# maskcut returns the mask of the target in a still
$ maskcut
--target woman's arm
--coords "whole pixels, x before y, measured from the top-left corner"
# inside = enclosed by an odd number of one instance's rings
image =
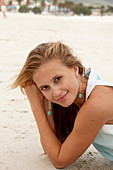
[[[31,85],[30,85],[25,88],[25,91],[27,95],[33,113],[37,124],[41,139],[45,152],[47,153],[50,159],[54,165],[55,166],[56,166],[57,158],[61,145],[61,143],[57,138],[50,126],[45,112],[43,102],[44,104],[44,97],[40,91],[36,86],[35,84]]]
[[[44,108],[47,119],[52,130],[53,131],[54,131],[54,127],[55,125],[54,124],[53,111],[51,108],[51,115],[48,115],[48,101],[45,97],[44,99]],[[41,135],[40,137],[40,141],[44,151],[45,152],[43,141],[41,139]]]
[[[77,160],[86,150],[93,141],[96,136],[105,122],[106,122],[111,118],[107,115],[109,115],[108,104],[109,99],[108,101],[109,96],[106,96],[106,99],[104,94],[106,90],[103,89],[100,94],[100,90],[97,89],[97,90],[96,94],[98,94],[98,96],[96,95],[92,95],[88,101],[86,101],[80,110],[77,116],[75,121],[73,130],[64,142],[63,144],[58,140],[51,128],[49,124],[46,116],[44,111],[43,102],[43,98],[41,93],[37,88],[35,85],[33,85],[26,88],[26,93],[30,102],[31,108],[33,112],[35,119],[37,123],[42,142],[43,142],[44,148],[50,159],[56,168],[63,168],[69,165],[73,162]],[[111,106],[110,103],[109,101],[109,106]],[[112,99],[113,95],[111,98]]]

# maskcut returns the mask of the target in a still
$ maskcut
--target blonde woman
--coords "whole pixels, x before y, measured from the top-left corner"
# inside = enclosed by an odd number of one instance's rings
[[[37,124],[39,131],[42,145],[46,154],[48,155],[51,161],[56,168],[63,168],[69,165],[78,159],[87,149],[92,143],[101,154],[113,162],[113,84],[102,81],[96,73],[91,69],[86,70],[79,60],[73,54],[72,50],[66,45],[61,42],[49,42],[41,44],[34,49],[30,52],[24,65],[16,80],[13,85],[13,89],[19,85],[23,93],[24,89],[28,99]]]

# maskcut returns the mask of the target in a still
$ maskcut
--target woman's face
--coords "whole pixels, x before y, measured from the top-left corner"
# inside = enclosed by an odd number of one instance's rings
[[[59,61],[61,60],[54,59],[43,64],[36,70],[33,76],[33,79],[37,86],[41,91],[46,98],[50,101],[54,103],[58,104],[64,107],[67,107],[71,105],[75,100],[78,94],[78,83],[77,79],[78,75],[78,67],[71,68],[71,69],[66,66]]]

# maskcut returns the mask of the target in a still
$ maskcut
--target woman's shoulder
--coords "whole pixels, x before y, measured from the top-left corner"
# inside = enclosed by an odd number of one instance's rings
[[[92,91],[95,87],[96,86],[105,86],[112,87],[113,89],[113,83],[108,82],[101,80],[101,79],[97,74],[92,68],[90,68],[86,70],[86,74],[84,74],[88,77],[88,81],[86,91],[86,101],[88,99]]]
[[[102,114],[102,116],[104,116],[108,119],[107,121],[109,121],[110,118],[111,120],[111,116],[113,119],[113,88],[112,88],[108,86],[98,85],[100,86],[96,85],[98,86],[95,86],[90,95],[86,103],[87,103],[87,106],[88,104],[91,111],[94,109],[97,114]]]
[[[113,98],[113,88],[109,87],[111,86],[101,85],[96,85],[92,91],[89,97],[90,99],[97,100],[95,101],[101,100],[101,103],[109,99],[110,100],[109,103],[111,102],[112,104]]]

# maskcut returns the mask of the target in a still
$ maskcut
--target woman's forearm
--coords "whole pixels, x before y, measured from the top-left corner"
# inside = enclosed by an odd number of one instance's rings
[[[60,150],[61,146],[61,142],[59,141],[54,133],[51,128],[48,121],[46,116],[44,112],[44,109],[38,106],[38,109],[37,107],[34,109],[32,109],[34,115],[39,131],[41,139],[43,146],[43,147],[45,151],[48,155],[50,159],[54,165],[55,167],[57,164],[57,160]]]
[[[54,133],[51,128],[47,119],[46,114],[44,108],[44,97],[40,91],[35,84],[34,84],[27,86],[25,89],[25,91],[27,95],[33,113],[39,130],[40,135],[43,145],[45,151],[48,155],[51,161],[54,165],[56,168],[57,164],[58,157],[60,150],[61,146],[61,142],[59,141]]]

